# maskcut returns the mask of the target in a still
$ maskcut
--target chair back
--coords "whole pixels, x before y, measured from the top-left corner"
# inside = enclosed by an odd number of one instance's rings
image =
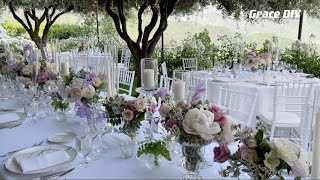
[[[313,83],[305,82],[276,82],[275,85],[274,95],[273,114],[273,118],[270,135],[270,139],[272,139],[274,135],[275,129],[277,122],[277,114],[280,112],[288,112],[293,113],[300,117],[300,131],[304,130],[306,113],[309,97],[312,89]],[[303,133],[300,133],[300,139],[303,139]],[[290,121],[290,119],[287,120]]]
[[[129,71],[125,69],[119,69],[118,82],[119,82],[118,91],[118,92],[122,91],[129,96],[131,96],[132,92],[133,84],[135,75],[135,71]]]
[[[166,62],[164,62],[161,64],[162,74],[164,77],[168,77],[168,73],[167,69]]]
[[[183,63],[183,70],[197,70],[198,68],[197,59],[195,58],[184,58],[182,59]]]
[[[198,84],[202,84],[204,86],[205,90],[201,95],[200,98],[200,100],[207,100],[208,84],[208,78],[207,74],[194,74],[190,76],[188,90],[188,98],[191,99],[194,94],[196,90],[196,88]]]
[[[122,52],[121,59],[120,63],[124,64],[124,68],[129,69],[130,62],[131,56],[132,55],[130,49],[126,47],[122,49]]]
[[[170,95],[172,95],[173,82],[174,82],[173,78],[166,77],[162,75],[161,74],[160,79],[159,88],[165,88]],[[158,99],[158,105],[160,108],[161,102],[162,99],[159,96]]]
[[[226,114],[231,116],[238,120],[241,125],[250,127],[253,117],[253,115],[257,99],[257,93],[253,93],[255,94],[240,91],[233,89],[224,88],[220,86],[219,88],[219,92],[218,105],[219,106],[225,110]]]

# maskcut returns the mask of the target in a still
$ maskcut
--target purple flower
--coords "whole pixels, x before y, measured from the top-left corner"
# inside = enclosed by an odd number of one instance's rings
[[[204,92],[205,92],[206,89],[205,88],[203,83],[200,83],[196,85],[195,91],[193,97],[192,95],[192,100],[195,101],[199,100],[200,98],[200,96],[199,95]]]
[[[164,88],[160,88],[157,93],[157,95],[162,99],[160,100],[165,100],[165,99],[167,95],[167,90]]]
[[[24,51],[29,50],[31,51],[33,48],[31,44],[26,44],[24,47]]]
[[[214,162],[223,163],[227,161],[230,157],[231,151],[230,153],[230,149],[227,146],[223,144],[219,144],[219,146],[214,148],[213,150],[214,154]]]
[[[83,105],[79,107],[78,108],[76,112],[76,115],[80,117],[81,118],[91,119],[92,115],[91,109],[90,107],[86,105]]]
[[[88,85],[92,85],[93,83],[93,79],[97,76],[93,73],[88,73],[85,75],[84,82],[84,83]]]

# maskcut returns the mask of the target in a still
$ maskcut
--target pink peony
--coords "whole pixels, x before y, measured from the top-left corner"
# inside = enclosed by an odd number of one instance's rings
[[[82,90],[82,96],[87,99],[89,99],[93,98],[93,97],[95,93],[95,88],[91,85],[85,85]]]
[[[162,117],[166,117],[168,113],[172,110],[172,107],[169,105],[165,103],[162,103],[160,107],[159,112]]]
[[[222,126],[226,123],[225,112],[223,111],[224,110],[215,105],[210,105],[208,108],[209,111],[213,113],[214,113],[214,121],[218,123],[221,127]]]
[[[130,109],[132,111],[137,111],[136,104],[136,100],[129,100],[128,102],[127,100],[126,107],[126,108]]]
[[[82,97],[82,90],[80,88],[76,87],[75,88],[71,88],[70,93],[70,98],[73,100],[80,100]]]
[[[36,78],[36,82],[40,84],[43,83],[45,83],[48,79],[49,76],[48,71],[44,71],[40,73],[39,73]]]
[[[134,114],[133,111],[132,111],[128,109],[126,110],[121,113],[124,120],[129,121],[130,121],[134,118]]]
[[[222,163],[226,162],[229,158],[231,153],[229,148],[225,145],[223,144],[219,144],[219,146],[214,148],[213,153],[214,151],[214,162]]]

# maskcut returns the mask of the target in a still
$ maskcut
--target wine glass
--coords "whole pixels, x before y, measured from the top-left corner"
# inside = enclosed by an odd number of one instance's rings
[[[290,69],[292,73],[295,73],[297,70],[297,65],[295,64],[291,64]]]

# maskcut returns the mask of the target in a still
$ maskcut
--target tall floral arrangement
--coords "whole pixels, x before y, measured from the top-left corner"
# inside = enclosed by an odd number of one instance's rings
[[[233,137],[237,124],[230,116],[226,115],[222,109],[215,105],[211,104],[207,101],[203,101],[199,100],[199,96],[204,90],[201,85],[197,85],[195,93],[191,101],[190,102],[182,101],[174,102],[168,94],[164,93],[164,89],[161,89],[158,94],[162,96],[166,101],[161,104],[159,111],[162,118],[162,123],[166,130],[176,134],[177,138],[180,143],[199,144],[204,145],[209,143],[213,140],[216,140],[224,144],[228,144],[234,141]]]
[[[276,138],[270,141],[264,136],[266,129],[258,123],[256,132],[253,132],[251,128],[246,127],[236,133],[235,139],[239,141],[239,148],[234,154],[230,155],[230,151],[223,146],[216,147],[214,150],[214,160],[221,163],[229,161],[230,165],[225,169],[220,172],[223,177],[239,177],[241,171],[246,172],[254,179],[270,179],[275,176],[276,176],[283,180],[282,170],[288,170],[288,174],[291,170],[296,176],[302,177],[306,177],[308,173],[308,168],[307,163],[300,148],[296,143],[284,138]],[[223,155],[224,159],[220,159]]]

